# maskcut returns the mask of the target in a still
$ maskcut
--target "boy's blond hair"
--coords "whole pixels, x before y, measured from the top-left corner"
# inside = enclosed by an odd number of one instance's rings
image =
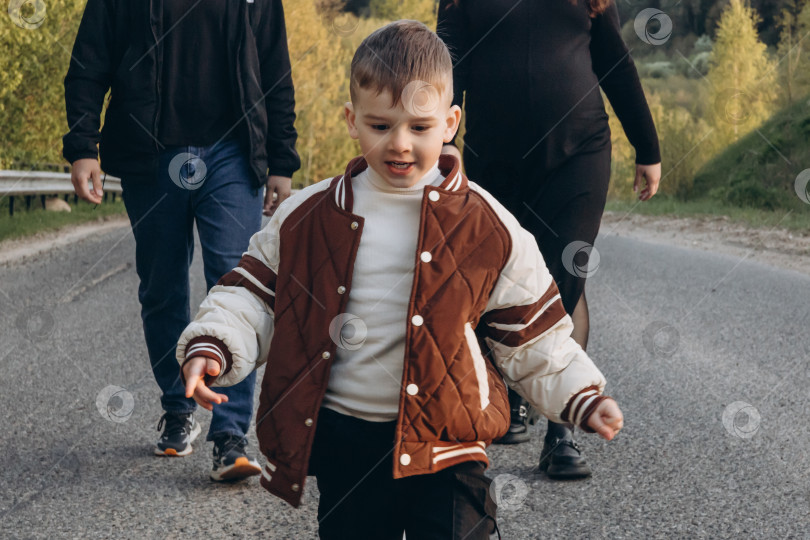
[[[410,20],[400,20],[388,24],[366,37],[358,48],[351,63],[350,90],[352,101],[356,101],[356,94],[359,88],[374,90],[379,94],[387,90],[392,94],[392,108],[400,103],[403,93],[410,83],[429,84],[441,95],[447,90],[452,95],[452,60],[446,45],[437,35],[421,22]]]

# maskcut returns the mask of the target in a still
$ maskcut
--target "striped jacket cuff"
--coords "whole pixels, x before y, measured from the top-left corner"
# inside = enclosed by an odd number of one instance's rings
[[[220,376],[224,375],[230,371],[232,367],[232,356],[226,345],[220,340],[214,337],[208,336],[200,336],[194,338],[188,342],[185,352],[185,361],[183,367],[191,358],[199,356],[214,360],[220,365],[220,374],[215,377],[206,374],[204,378],[205,385],[210,386]],[[184,385],[186,383],[184,374],[181,368],[181,378]]]
[[[564,422],[571,423],[579,427],[584,431],[590,433],[596,432],[588,426],[587,423],[590,416],[601,402],[609,397],[600,394],[597,386],[591,386],[580,391],[571,398],[562,413],[561,418]]]

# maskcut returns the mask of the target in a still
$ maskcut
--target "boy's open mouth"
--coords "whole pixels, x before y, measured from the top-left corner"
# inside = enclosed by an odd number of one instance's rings
[[[394,175],[405,176],[411,173],[413,169],[414,163],[410,162],[392,161],[385,161],[386,164],[390,173]]]

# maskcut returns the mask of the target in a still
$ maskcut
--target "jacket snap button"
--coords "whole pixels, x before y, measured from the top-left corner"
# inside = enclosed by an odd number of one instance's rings
[[[417,385],[412,383],[413,384],[409,384],[406,388],[406,392],[410,395],[413,396],[417,394],[418,392],[418,387]]]
[[[401,465],[406,466],[410,464],[411,460],[411,458],[409,454],[402,454],[399,460]]]
[[[322,358],[325,359],[329,359],[331,355],[330,354],[328,351],[326,351],[322,353]]]
[[[307,427],[311,427],[313,425],[313,421],[311,418],[307,418],[304,422]]]
[[[346,292],[346,288],[343,286],[339,286],[337,289],[338,294],[343,294]]]
[[[300,488],[299,484],[295,483],[296,484],[292,484],[291,489],[294,492],[298,492]]]
[[[421,261],[426,263],[431,262],[432,258],[432,256],[430,252],[425,251],[421,253],[420,257]]]
[[[352,222],[350,226],[352,230],[356,230],[359,226],[358,222],[354,221],[355,222]]]
[[[428,196],[429,199],[434,202],[438,201],[440,197],[439,193],[436,191],[431,191]]]
[[[423,324],[424,320],[422,316],[418,315],[414,315],[412,318],[412,324],[415,326],[420,326]]]

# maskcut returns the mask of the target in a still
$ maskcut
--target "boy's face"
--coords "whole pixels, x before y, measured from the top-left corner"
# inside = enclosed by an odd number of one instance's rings
[[[369,166],[383,178],[390,186],[400,188],[412,187],[426,174],[439,158],[444,143],[450,141],[457,130],[461,112],[459,106],[451,106],[451,98],[436,91],[434,87],[422,82],[408,84],[397,107],[392,107],[391,93],[387,90],[379,94],[375,90],[362,88],[357,90],[353,103],[347,103],[344,112],[351,137],[358,140],[363,154]]]

